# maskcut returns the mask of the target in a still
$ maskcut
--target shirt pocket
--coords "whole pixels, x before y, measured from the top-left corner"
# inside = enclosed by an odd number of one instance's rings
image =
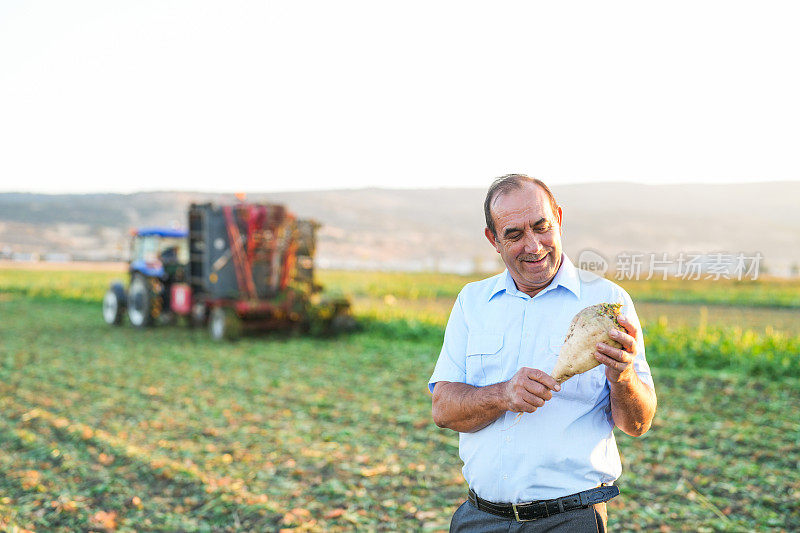
[[[483,386],[499,382],[502,377],[502,363],[501,352],[504,342],[504,335],[500,333],[469,333],[466,352],[466,375],[467,383],[474,386]]]
[[[553,393],[553,399],[558,398],[569,401],[575,401],[591,405],[595,405],[599,399],[603,391],[605,384],[605,365],[600,365],[588,371],[571,377],[561,384],[561,391]],[[550,339],[549,348],[550,370],[551,374],[554,367],[564,341],[562,337]]]

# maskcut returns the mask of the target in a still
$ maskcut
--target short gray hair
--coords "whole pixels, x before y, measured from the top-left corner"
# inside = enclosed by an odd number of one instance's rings
[[[495,179],[489,188],[484,203],[484,211],[487,227],[496,238],[496,230],[494,221],[491,212],[491,204],[496,197],[514,190],[521,189],[527,183],[532,183],[538,186],[544,191],[548,198],[554,215],[557,213],[558,205],[552,192],[544,182],[536,178],[532,178],[523,174],[508,174]]]

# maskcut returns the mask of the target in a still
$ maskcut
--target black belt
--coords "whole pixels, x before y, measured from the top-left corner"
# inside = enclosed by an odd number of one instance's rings
[[[516,504],[498,503],[491,502],[478,497],[473,490],[469,488],[469,501],[480,510],[508,519],[519,521],[530,521],[581,508],[586,508],[592,505],[610,500],[620,494],[617,486],[600,486],[596,488],[559,498],[548,500],[541,500]]]

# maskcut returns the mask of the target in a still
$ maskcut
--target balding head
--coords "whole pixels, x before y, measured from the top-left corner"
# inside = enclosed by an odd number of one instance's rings
[[[484,209],[486,226],[496,238],[496,229],[494,220],[491,211],[492,204],[498,197],[511,191],[521,189],[527,184],[534,184],[541,188],[545,193],[549,200],[553,213],[557,213],[558,205],[551,191],[543,181],[523,174],[508,174],[494,180],[487,192],[484,204]]]

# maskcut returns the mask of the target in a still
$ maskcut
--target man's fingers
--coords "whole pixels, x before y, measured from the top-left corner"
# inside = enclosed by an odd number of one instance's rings
[[[620,343],[627,352],[633,353],[636,342],[635,338],[629,335],[614,329],[609,330],[609,336],[614,340]]]
[[[611,368],[617,372],[623,372],[631,362],[622,361],[615,359],[603,354],[598,351],[594,354],[596,359],[602,364]]]
[[[613,347],[607,344],[603,343],[598,343],[596,346],[598,352],[614,360],[622,362],[626,364],[633,360],[633,354],[621,349]]]
[[[545,404],[545,400],[534,394],[524,391],[518,395],[516,404],[517,404],[516,412],[534,412],[537,408],[541,407]]]
[[[533,412],[538,408],[543,406],[547,400],[553,399],[551,390],[559,390],[560,386],[552,377],[540,370],[528,368],[522,368],[509,383],[511,396],[510,400],[511,410],[515,412]]]
[[[531,394],[544,399],[544,400],[548,400],[552,398],[552,392],[546,386],[539,382],[530,379],[523,382],[523,386],[526,391]]]
[[[522,399],[527,403],[537,408],[543,406],[545,403],[545,399],[535,394],[531,393],[523,396]]]
[[[538,369],[529,369],[527,376],[529,379],[539,383],[546,387],[548,389],[555,391],[560,391],[560,385],[553,377],[542,371]]]
[[[623,326],[626,330],[632,337],[636,338],[637,334],[636,328],[632,322],[624,315],[619,315],[618,320],[619,324]]]

